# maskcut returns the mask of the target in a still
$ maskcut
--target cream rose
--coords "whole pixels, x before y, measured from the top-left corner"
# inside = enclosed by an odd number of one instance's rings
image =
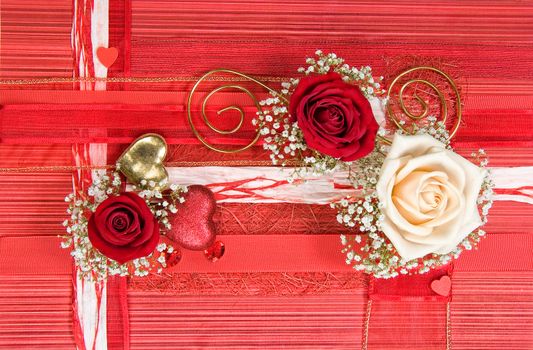
[[[397,134],[394,138],[390,151],[384,162],[377,186],[377,193],[380,201],[384,206],[382,210],[384,217],[382,230],[395,247],[402,258],[409,260],[422,257],[429,253],[446,254],[453,250],[462,240],[482,223],[477,206],[477,200],[484,177],[485,171],[453,152],[446,149],[444,144],[428,135],[405,136]]]

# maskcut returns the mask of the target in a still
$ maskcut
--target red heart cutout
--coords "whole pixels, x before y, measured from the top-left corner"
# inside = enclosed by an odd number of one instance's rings
[[[216,236],[216,226],[213,219],[216,209],[216,201],[213,192],[204,186],[198,185],[193,185],[188,187],[188,192],[184,194],[185,202],[177,206],[178,212],[170,218],[171,230],[165,235],[170,239],[179,244],[183,247],[192,250],[204,250],[210,247],[214,243]]]
[[[440,278],[440,279],[432,281],[431,286],[431,288],[436,294],[447,297],[450,293],[451,289],[451,280],[449,276],[445,275]]]
[[[98,59],[102,65],[103,65],[107,68],[114,64],[118,56],[118,49],[114,47],[107,48],[103,47],[99,47],[96,52]]]

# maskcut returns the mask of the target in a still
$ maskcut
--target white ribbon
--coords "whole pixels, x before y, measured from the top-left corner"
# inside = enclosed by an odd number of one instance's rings
[[[220,199],[219,202],[262,203],[278,203],[282,202],[316,204],[327,204],[341,199],[349,195],[357,195],[356,190],[347,188],[346,175],[341,173],[319,177],[306,178],[306,182],[296,185],[287,183],[286,179],[293,169],[289,168],[263,167],[221,167],[209,166],[207,167],[177,167],[167,168],[169,175],[169,180],[173,183],[184,185],[200,184],[208,186],[216,193],[233,197]],[[511,168],[492,168],[493,175],[496,189],[519,189],[523,187],[533,186],[533,167],[515,167]],[[520,194],[498,194],[494,196],[494,200],[509,200],[533,204],[533,190],[522,189]],[[227,190],[239,181],[246,182],[234,189]]]

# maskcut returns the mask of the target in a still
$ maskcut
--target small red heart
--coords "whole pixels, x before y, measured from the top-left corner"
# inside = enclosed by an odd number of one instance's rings
[[[170,218],[171,230],[165,235],[170,239],[176,242],[185,248],[192,250],[204,250],[210,247],[214,243],[216,236],[216,226],[213,220],[213,216],[216,210],[216,201],[213,192],[204,186],[198,185],[193,185],[188,187],[188,192],[184,194],[185,202],[177,207],[177,213]]]
[[[118,49],[114,47],[107,48],[103,47],[99,47],[96,52],[98,59],[102,65],[103,65],[107,68],[108,68],[113,65],[116,60],[118,56]]]
[[[451,290],[451,280],[449,276],[445,275],[440,278],[440,279],[432,281],[431,285],[431,289],[437,294],[445,297],[449,295]]]

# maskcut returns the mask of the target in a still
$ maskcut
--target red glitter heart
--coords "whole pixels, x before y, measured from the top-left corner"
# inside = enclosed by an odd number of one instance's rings
[[[451,287],[451,280],[449,276],[445,275],[440,278],[440,279],[432,281],[431,286],[431,288],[436,294],[447,297],[450,293]]]
[[[193,185],[188,187],[188,192],[184,194],[185,202],[177,207],[178,212],[169,219],[172,226],[171,230],[166,235],[168,238],[182,246],[184,248],[192,250],[204,250],[211,246],[214,242],[216,237],[216,226],[213,220],[213,216],[216,210],[216,201],[213,192],[204,186],[198,185]]]

